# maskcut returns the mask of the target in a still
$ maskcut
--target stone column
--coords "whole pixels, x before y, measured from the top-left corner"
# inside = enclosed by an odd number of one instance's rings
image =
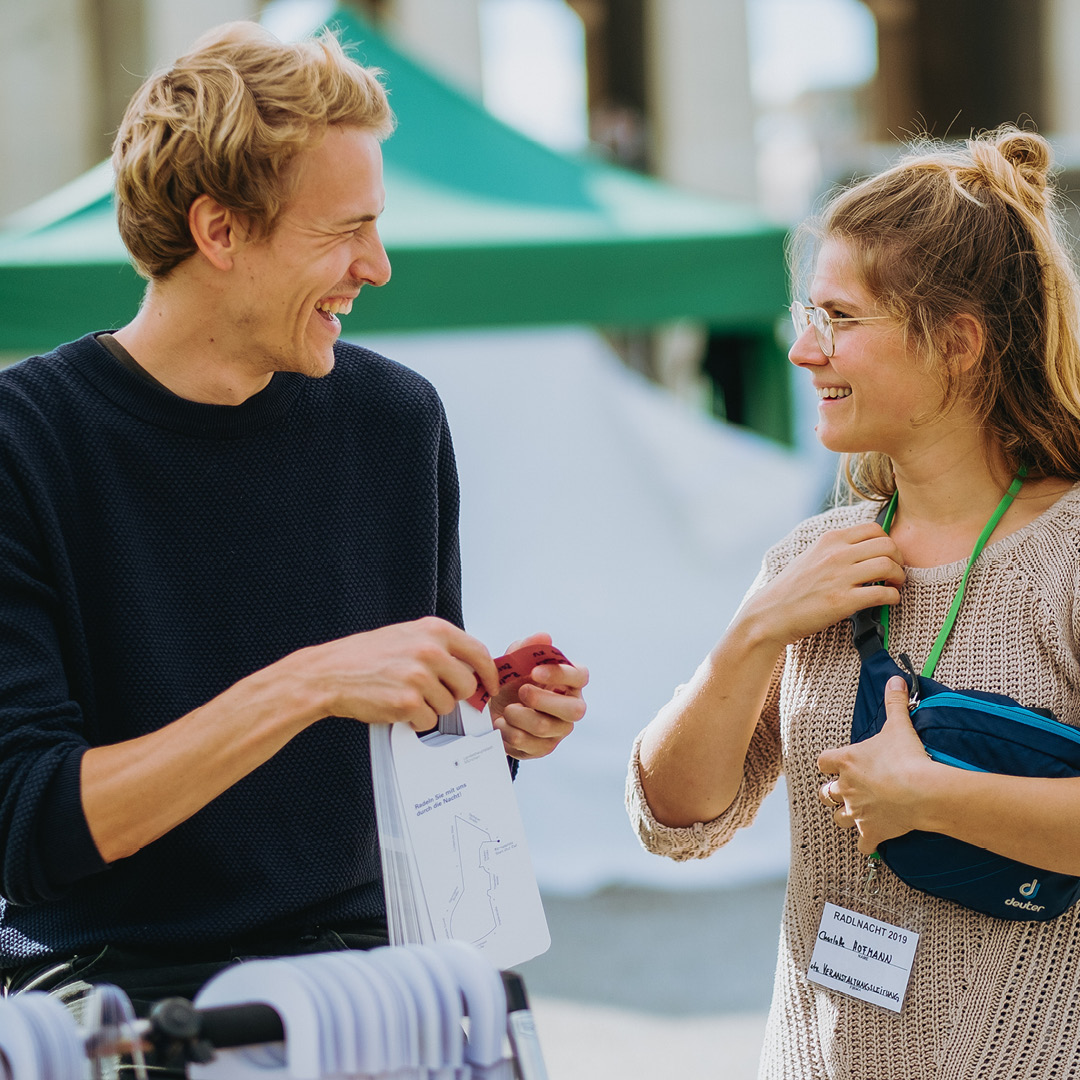
[[[755,203],[758,194],[753,102],[751,95],[746,0],[644,0],[648,154],[651,171],[681,188],[720,198]],[[709,328],[685,322],[656,329],[652,342],[652,374],[685,399],[721,398],[721,392],[704,376],[703,358],[707,355],[719,357],[715,364],[744,375],[747,351],[743,339],[713,339]],[[744,401],[727,400],[727,411],[742,416]]]
[[[479,10],[480,0],[388,0],[384,7],[388,30],[396,41],[414,57],[433,71],[476,98],[480,98],[482,91],[482,71]]]
[[[757,186],[745,0],[648,0],[646,7],[646,53],[649,118],[652,146],[650,157],[658,174],[684,188],[721,197],[755,200]]]
[[[86,41],[91,38],[87,6],[78,0],[0,0],[0,219],[69,181],[98,161],[94,128],[97,117],[97,95],[93,86],[94,62]]]
[[[1048,132],[1060,137],[1068,143],[1073,159],[1080,157],[1080,66],[1077,62],[1076,46],[1080,39],[1080,0],[1046,0],[1044,28],[1044,53],[1047,88]]]
[[[145,0],[146,17],[146,53],[150,69],[165,65],[184,53],[196,38],[209,28],[230,21],[257,18],[260,6],[259,0],[157,0]]]

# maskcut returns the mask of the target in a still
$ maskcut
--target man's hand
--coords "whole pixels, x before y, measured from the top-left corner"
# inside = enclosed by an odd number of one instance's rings
[[[431,616],[407,623],[395,624],[322,644],[294,654],[298,673],[307,685],[316,687],[321,715],[351,717],[367,723],[407,723],[419,732],[434,728],[440,715],[451,713],[456,703],[475,693],[478,681],[492,695],[499,689],[496,668],[484,644],[447,621]]]
[[[588,669],[570,664],[542,664],[533,668],[527,681],[501,688],[492,698],[489,705],[494,727],[501,731],[505,750],[509,756],[519,759],[546,757],[573,730],[575,723],[583,717],[586,707],[581,693],[588,680]],[[550,635],[538,633],[514,643],[506,651],[510,653],[529,645],[552,645]]]
[[[893,676],[888,682],[884,695],[887,718],[878,734],[862,742],[823,752],[818,758],[818,767],[823,774],[837,776],[820,787],[819,798],[824,805],[833,807],[833,822],[840,828],[858,828],[858,849],[864,854],[873,854],[880,842],[920,827],[919,809],[934,787],[934,771],[941,768],[930,760],[910,720],[907,685],[901,677]]]
[[[82,759],[81,792],[85,815],[93,839],[106,863],[129,856],[174,828],[270,758],[305,728],[328,716],[350,717],[371,724],[402,722],[421,732],[435,727],[440,716],[477,691],[477,678],[490,694],[499,691],[495,664],[483,644],[453,624],[433,616],[408,623],[396,624],[299,650],[239,681],[203,705],[162,728],[141,737],[87,750]]]

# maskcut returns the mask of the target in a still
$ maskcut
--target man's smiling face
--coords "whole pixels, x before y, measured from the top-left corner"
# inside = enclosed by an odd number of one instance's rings
[[[295,161],[296,178],[292,196],[270,235],[244,244],[236,259],[237,277],[233,279],[235,324],[248,341],[245,351],[254,365],[266,364],[266,371],[289,370],[316,377],[328,374],[334,365],[333,347],[342,329],[336,314],[347,313],[363,285],[382,286],[390,277],[390,265],[378,232],[377,220],[385,204],[379,139],[365,129],[347,126],[330,127],[322,141],[301,153]]]

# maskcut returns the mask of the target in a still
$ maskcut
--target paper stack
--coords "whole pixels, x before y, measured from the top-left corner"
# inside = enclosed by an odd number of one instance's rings
[[[506,969],[544,952],[551,942],[499,731],[493,729],[487,713],[462,702],[453,713],[441,718],[437,730],[421,737],[404,723],[371,727],[371,759],[391,944],[426,944],[451,939],[474,945],[495,966]],[[512,656],[498,661],[504,681],[517,676]]]

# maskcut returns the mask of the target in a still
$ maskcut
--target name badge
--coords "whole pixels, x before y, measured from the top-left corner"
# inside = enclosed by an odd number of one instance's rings
[[[898,1013],[902,1008],[919,936],[914,931],[826,902],[808,972],[808,981]]]

